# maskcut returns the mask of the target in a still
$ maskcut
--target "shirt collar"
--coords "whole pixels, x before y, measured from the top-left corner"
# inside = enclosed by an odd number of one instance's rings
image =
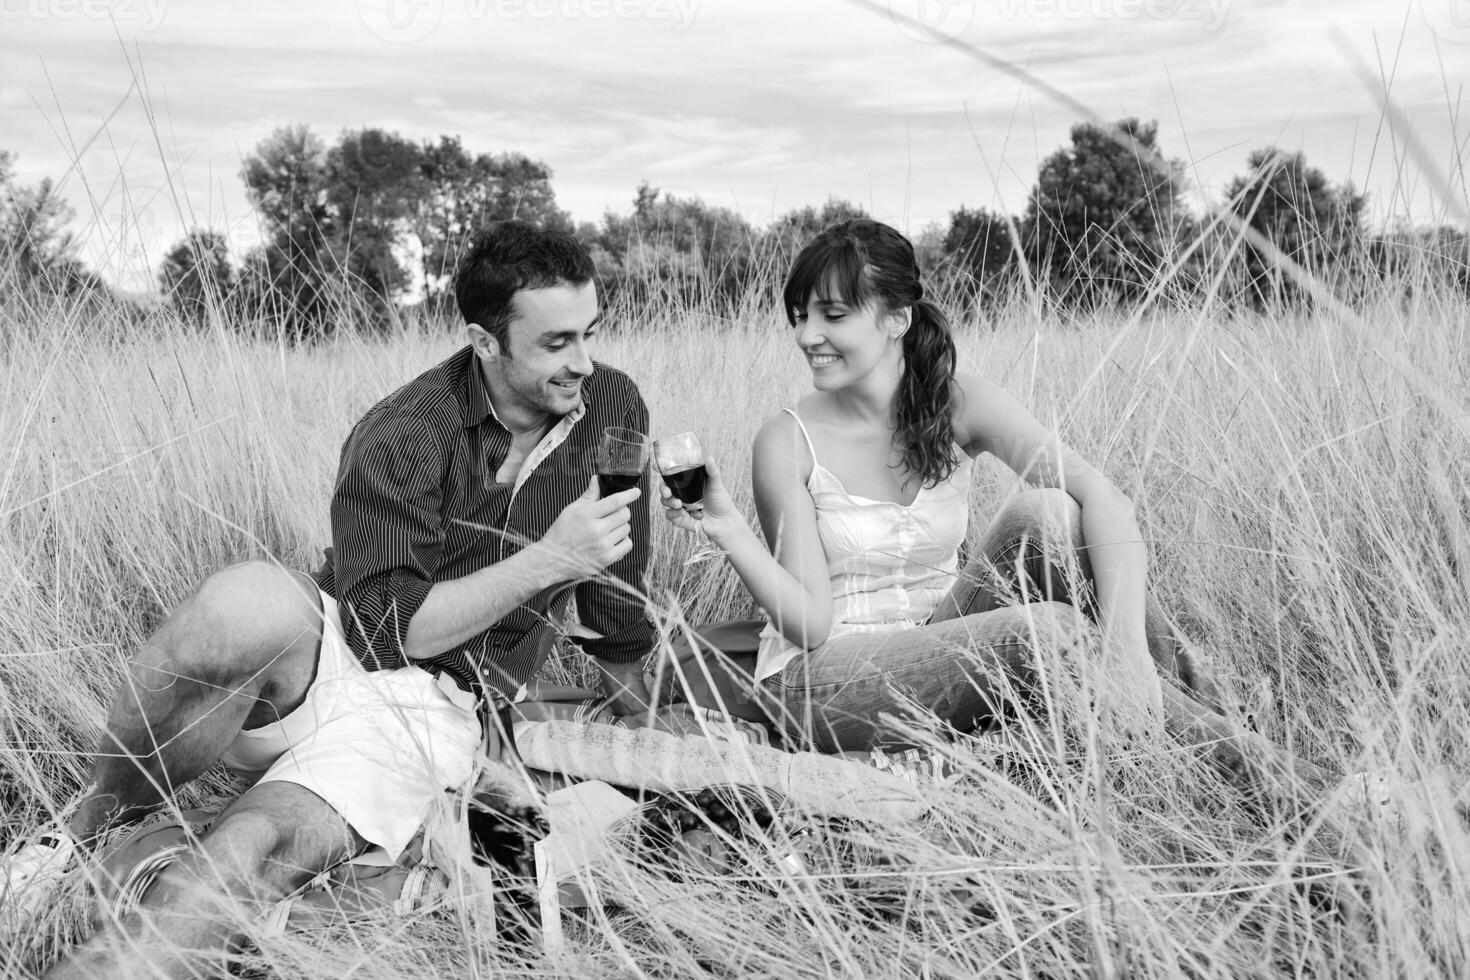
[[[585,400],[574,410],[561,418],[545,435],[523,464],[514,481],[513,494],[517,492],[538,466],[568,439],[573,428],[586,414]]]
[[[494,410],[486,385],[482,367],[479,359],[470,347],[469,368],[467,381],[468,391],[468,409],[465,422],[466,429],[482,423],[487,417],[494,418],[497,424],[504,428]]]

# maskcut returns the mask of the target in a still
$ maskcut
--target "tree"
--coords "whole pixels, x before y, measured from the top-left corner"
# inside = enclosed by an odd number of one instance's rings
[[[570,231],[571,227],[570,217],[556,206],[555,197],[551,184],[552,170],[545,164],[518,153],[505,153],[490,158],[489,170],[496,193],[492,206],[484,214],[482,220],[496,221],[516,218],[532,222],[548,228]],[[478,160],[487,159],[483,154]]]
[[[1403,218],[1371,238],[1365,237],[1362,247],[1369,275],[1355,276],[1356,288],[1346,291],[1349,299],[1402,292],[1432,296],[1470,295],[1470,231],[1450,225],[1418,227]]]
[[[377,128],[345,131],[330,148],[302,125],[277,130],[248,156],[240,173],[267,229],[266,243],[246,258],[241,290],[256,310],[287,319],[287,329],[300,336],[324,330],[345,301],[353,312],[366,308],[375,320],[385,320],[401,297],[421,285],[428,302],[443,302],[462,248],[475,229],[488,222],[518,217],[549,227],[570,230],[570,218],[556,206],[549,167],[518,153],[470,155],[456,135],[420,143]]]
[[[461,252],[475,230],[489,222],[519,217],[551,229],[570,230],[570,218],[556,206],[549,167],[519,154],[470,156],[457,136],[441,136],[437,142],[426,142],[421,149],[421,190],[411,223],[420,245],[421,271],[426,297],[432,300],[446,295]]]
[[[325,222],[326,200],[325,145],[306,125],[279,128],[258,144],[254,152],[243,160],[241,175],[252,203],[270,228],[298,234],[309,228],[320,228]]]
[[[1431,281],[1451,286],[1463,294],[1470,295],[1470,232],[1460,227],[1441,226],[1424,231],[1420,237],[1423,242],[1423,261]]]
[[[971,210],[963,206],[950,214],[950,224],[943,241],[943,251],[955,270],[967,278],[970,290],[974,294],[994,296],[1014,272],[1016,262],[1015,247],[1010,225],[1005,216],[982,208]]]
[[[336,265],[329,245],[333,230],[327,206],[326,152],[323,142],[304,125],[278,128],[243,161],[241,173],[250,200],[259,212],[265,227],[265,243],[247,259],[243,290],[253,314],[272,316],[292,335],[302,336],[317,332],[329,322],[331,281]]]
[[[366,294],[378,308],[385,309],[408,282],[408,276],[394,253],[424,194],[420,145],[376,128],[344,132],[337,143],[325,154],[324,169],[325,202],[329,240],[337,267],[347,272],[350,289]]]
[[[1022,236],[1027,255],[1039,277],[1047,279],[1059,298],[1089,305],[1103,302],[1136,300],[1144,294],[1176,240],[1183,223],[1181,164],[1163,161],[1157,146],[1157,123],[1126,118],[1110,129],[1084,122],[1071,128],[1071,147],[1056,151],[1043,162],[1024,217]]]
[[[868,213],[860,206],[841,198],[830,197],[819,209],[809,206],[791,210],[776,218],[766,230],[763,236],[763,248],[768,251],[792,254],[816,237],[819,232],[829,226],[846,220],[869,217]]]
[[[643,182],[635,193],[633,214],[625,217],[608,212],[595,244],[601,248],[596,257],[614,271],[617,278],[604,284],[611,292],[628,288],[644,299],[656,294],[667,294],[687,303],[712,298],[727,302],[738,301],[745,293],[749,282],[755,233],[746,220],[731,209],[708,205],[697,197],[677,198]]]
[[[915,234],[910,236],[921,277],[932,278],[940,274],[947,259],[944,247],[944,240],[948,231],[945,225],[937,221],[930,221]]]
[[[1332,276],[1335,269],[1352,268],[1351,260],[1359,256],[1363,235],[1363,215],[1366,199],[1349,184],[1333,185],[1319,169],[1308,166],[1302,152],[1288,153],[1271,146],[1253,151],[1248,158],[1249,173],[1235,177],[1226,188],[1228,206],[1244,221],[1270,241],[1283,254],[1315,275]],[[1259,302],[1299,298],[1300,290],[1284,275],[1277,257],[1247,241],[1240,249],[1253,299]]]
[[[229,260],[228,244],[223,234],[207,230],[192,230],[166,253],[159,274],[159,284],[165,296],[186,322],[197,324],[206,322],[209,309],[221,309],[225,299],[233,293],[236,283],[235,271]]]
[[[75,258],[76,238],[67,228],[74,217],[74,212],[47,177],[32,187],[18,185],[14,179],[12,155],[0,150],[0,267],[6,270],[8,280],[26,288],[43,288],[57,293],[74,291],[78,283],[90,279]]]

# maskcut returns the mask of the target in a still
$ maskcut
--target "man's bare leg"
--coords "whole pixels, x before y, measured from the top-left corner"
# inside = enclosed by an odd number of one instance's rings
[[[240,933],[241,919],[290,894],[319,872],[363,850],[366,842],[323,799],[297,784],[275,781],[252,787],[229,807],[196,849],[167,868],[146,895],[138,911],[128,916],[117,929],[103,929],[45,975],[50,980],[131,976],[191,977],[224,973],[223,958]]]
[[[322,625],[317,593],[309,579],[264,561],[233,565],[210,576],[193,595],[183,602],[141,649],[131,665],[125,685],[114,700],[95,763],[93,783],[69,824],[74,837],[86,843],[113,823],[135,819],[163,802],[167,795],[215,763],[240,730],[270,724],[300,705],[315,674]]]

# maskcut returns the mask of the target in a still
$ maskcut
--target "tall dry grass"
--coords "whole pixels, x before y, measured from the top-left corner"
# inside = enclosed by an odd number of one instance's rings
[[[1135,319],[1038,317],[1022,302],[980,318],[957,312],[962,364],[1006,385],[1135,500],[1151,549],[1154,587],[1261,732],[1303,756],[1341,771],[1377,770],[1411,782],[1404,826],[1365,813],[1340,841],[1294,815],[1254,809],[1186,749],[1165,740],[1116,756],[1084,743],[1071,763],[1016,786],[962,742],[951,750],[966,778],[933,791],[934,815],[920,825],[853,831],[868,856],[841,873],[805,879],[758,860],[757,888],[710,876],[673,883],[629,869],[614,890],[622,907],[570,925],[568,950],[552,959],[498,945],[462,913],[345,922],[318,934],[262,942],[243,967],[249,976],[826,976],[971,977],[988,972],[1032,976],[1457,976],[1470,969],[1470,839],[1452,811],[1470,772],[1470,432],[1443,404],[1465,404],[1469,302],[1446,291],[1405,296],[1389,288],[1366,306],[1378,351],[1323,312],[1264,317],[1174,308]],[[386,336],[340,331],[328,342],[300,348],[221,330],[187,331],[165,317],[123,338],[90,308],[11,303],[0,348],[0,801],[0,845],[46,820],[82,786],[105,708],[130,652],[209,571],[244,555],[271,554],[292,568],[314,568],[327,541],[327,504],[341,440],[369,404],[453,351],[459,338],[444,326],[411,322]],[[759,423],[808,388],[786,326],[757,295],[733,318],[676,306],[616,310],[599,356],[640,381],[657,432],[696,427],[749,508],[748,451]],[[721,563],[683,564],[695,543],[656,519],[650,597],[694,622],[750,614],[750,602]],[[70,924],[58,913],[18,948],[0,952],[0,975],[15,976],[56,954]],[[1017,485],[1009,472],[988,464],[976,475],[972,525],[978,530]],[[227,796],[229,777],[215,772],[190,793]],[[1404,380],[1405,363],[1442,396],[1433,402]]]

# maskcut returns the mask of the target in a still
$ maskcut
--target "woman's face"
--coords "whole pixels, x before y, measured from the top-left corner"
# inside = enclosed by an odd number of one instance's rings
[[[907,319],[901,314],[880,313],[878,304],[871,301],[860,307],[852,306],[833,290],[821,290],[808,297],[805,308],[796,310],[794,327],[796,341],[806,357],[816,390],[831,391],[847,387],[870,376],[880,366],[897,366],[901,355],[899,342]]]

